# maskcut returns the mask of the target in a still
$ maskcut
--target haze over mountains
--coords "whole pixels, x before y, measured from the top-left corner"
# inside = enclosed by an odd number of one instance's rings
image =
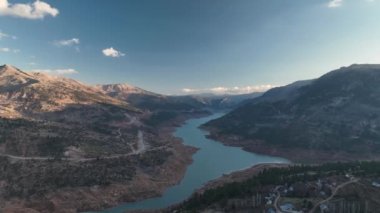
[[[367,158],[375,158],[380,150],[380,144],[378,140],[380,133],[380,65],[353,65],[330,72],[315,80],[303,81],[270,90],[260,97],[252,100],[221,118],[207,123],[205,127],[212,130],[212,136],[223,140],[228,144],[242,146],[251,151],[271,152],[269,150],[278,150],[277,154],[291,156],[291,154],[283,154],[281,150],[299,149],[309,151],[326,151],[333,155],[340,152],[350,153]],[[295,152],[303,156],[301,151],[293,151],[293,157],[297,158]]]
[[[168,110],[198,110],[204,108],[208,108],[211,110],[229,109],[238,106],[242,101],[260,96],[263,93],[259,92],[246,94],[234,95],[199,94],[193,95],[171,96],[163,95],[155,93],[133,86],[126,84],[107,84],[105,85],[97,85],[96,88],[100,89],[106,94],[114,98],[128,102],[141,109],[153,111]]]

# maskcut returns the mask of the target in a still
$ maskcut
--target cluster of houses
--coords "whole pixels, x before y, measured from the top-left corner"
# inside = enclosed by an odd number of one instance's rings
[[[277,186],[265,197],[266,205],[274,205],[275,201],[278,196],[285,197],[289,197],[306,198],[310,197],[324,199],[328,198],[332,194],[333,190],[337,187],[338,183],[347,181],[347,177],[343,178],[342,177],[336,178],[330,178],[320,179],[314,182],[297,182],[293,184],[289,185],[285,185]],[[278,207],[282,212],[289,213],[299,213],[306,212],[310,209],[313,204],[310,202],[303,201],[305,202],[301,205],[298,203],[297,205],[290,202],[282,203],[277,203]],[[325,204],[322,204],[319,206],[320,212],[328,212],[329,206]],[[276,212],[274,208],[266,209],[268,213]],[[379,186],[380,188],[380,181]]]
[[[324,200],[330,197],[336,188],[343,183],[354,179],[353,175],[346,175],[344,176],[338,176],[318,179],[320,180],[309,182],[302,182],[302,181],[287,185],[281,185],[274,187],[270,187],[270,186],[260,193],[257,193],[248,199],[230,199],[227,203],[227,208],[248,209],[248,208],[261,209],[260,212],[264,210],[268,213],[275,213],[279,211],[286,213],[298,213],[309,212],[310,210],[315,204],[308,200],[308,198],[319,198],[319,200]],[[368,209],[368,204],[360,201],[350,202],[341,198],[337,198],[321,204],[317,207],[318,211],[322,213],[337,212],[355,212],[358,210]],[[380,188],[380,179],[378,180],[371,180],[372,187]],[[286,201],[282,198],[305,198],[304,200],[300,199],[296,199],[293,203],[292,199],[285,199]]]
[[[378,180],[373,180],[372,182],[372,186],[378,188],[380,188],[380,179],[376,179]]]

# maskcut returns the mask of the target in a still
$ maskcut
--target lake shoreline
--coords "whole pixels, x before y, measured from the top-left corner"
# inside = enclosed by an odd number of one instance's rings
[[[266,144],[262,141],[252,140],[243,139],[232,136],[228,136],[217,134],[214,128],[200,127],[209,133],[206,137],[213,140],[218,141],[223,144],[227,146],[235,147],[239,147],[248,152],[280,157],[288,159],[295,163],[310,164],[321,164],[331,162],[342,162],[359,161],[376,160],[380,160],[380,156],[376,155],[361,155],[352,153],[342,152],[336,152],[320,150],[313,150],[298,148],[288,148],[271,146]]]
[[[191,196],[188,199],[193,196],[199,194],[203,194],[206,190],[214,189],[229,183],[238,182],[243,182],[253,177],[258,174],[262,171],[267,169],[276,168],[285,168],[293,165],[294,164],[280,163],[262,163],[250,167],[245,169],[240,170],[225,174],[218,178],[210,181],[204,184],[199,188],[195,190]],[[187,199],[179,203],[175,204],[165,208],[160,209],[142,210],[137,210],[131,211],[128,213],[159,213],[163,212],[168,213],[173,211],[177,209],[181,204],[187,200]]]
[[[191,196],[197,190],[201,188],[210,181],[224,177],[224,175],[236,172],[244,172],[247,168],[251,168],[252,166],[264,163],[268,164],[275,163],[290,163],[287,159],[250,153],[238,148],[225,146],[219,142],[211,140],[206,137],[207,133],[198,127],[209,120],[211,120],[224,115],[220,112],[204,116],[199,115],[199,118],[187,119],[184,117],[180,120],[178,120],[173,124],[178,124],[182,120],[183,125],[164,125],[160,130],[163,134],[172,133],[174,137],[181,141],[183,146],[194,147],[199,150],[192,155],[193,163],[188,166],[186,170],[186,174],[179,184],[168,188],[161,197],[151,198],[137,202],[131,203],[126,203],[104,212],[114,213],[125,212],[145,212],[158,211],[182,202]]]

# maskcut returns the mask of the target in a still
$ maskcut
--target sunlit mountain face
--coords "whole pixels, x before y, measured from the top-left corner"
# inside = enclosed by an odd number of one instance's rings
[[[0,212],[13,213],[112,212],[295,212],[354,213],[377,212],[380,207],[380,128],[380,28],[380,0],[233,0],[139,0],[91,0],[0,0]]]

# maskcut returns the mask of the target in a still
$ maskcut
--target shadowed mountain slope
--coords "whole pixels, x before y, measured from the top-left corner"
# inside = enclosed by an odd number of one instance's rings
[[[255,150],[254,146],[259,144],[279,148],[298,148],[312,150],[342,151],[362,154],[380,151],[380,94],[380,65],[353,65],[330,72],[315,80],[298,82],[284,87],[275,88],[267,92],[262,96],[247,103],[221,118],[207,123],[205,127],[212,130],[212,136],[219,138],[234,138],[234,141],[240,141],[239,145],[251,150]]]

